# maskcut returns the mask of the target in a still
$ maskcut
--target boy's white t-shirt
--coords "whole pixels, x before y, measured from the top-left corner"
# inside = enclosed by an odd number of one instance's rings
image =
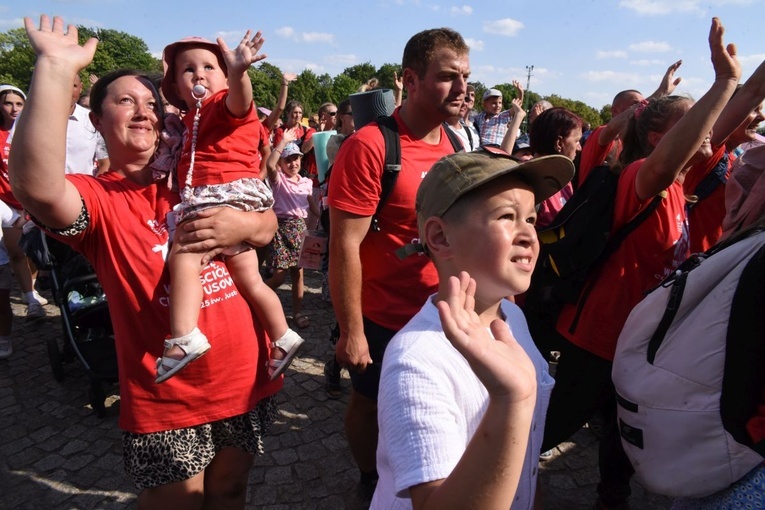
[[[371,509],[412,509],[408,488],[422,483],[446,478],[455,467],[485,413],[488,403],[488,393],[463,357],[451,344],[443,332],[437,309],[431,297],[422,308],[390,342],[385,353],[378,397],[378,421],[380,430],[377,453],[378,484],[371,505]],[[514,304],[504,300],[501,307],[513,335],[529,356],[536,367],[538,384],[536,405],[523,470],[512,509],[532,509],[537,482],[539,456],[542,442],[547,408],[554,381],[548,372],[548,365],[532,341],[523,312]]]

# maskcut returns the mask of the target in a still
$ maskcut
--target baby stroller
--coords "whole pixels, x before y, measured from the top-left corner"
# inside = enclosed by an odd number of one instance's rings
[[[48,337],[46,341],[49,359],[54,378],[60,382],[65,378],[64,363],[77,359],[85,369],[90,381],[89,397],[91,406],[99,417],[106,416],[105,399],[105,385],[115,383],[118,379],[117,362],[113,330],[105,294],[91,266],[85,257],[64,244],[44,234],[40,229],[36,227],[24,235],[27,239],[22,244],[27,254],[40,269],[50,270],[51,289],[56,304],[59,308],[62,321],[63,337],[61,345],[55,337]]]

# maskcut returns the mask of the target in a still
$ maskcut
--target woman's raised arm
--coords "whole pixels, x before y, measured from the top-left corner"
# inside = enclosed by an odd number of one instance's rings
[[[67,124],[71,106],[71,84],[79,71],[91,62],[97,45],[97,39],[91,38],[82,46],[78,45],[77,28],[70,24],[65,31],[63,19],[55,16],[52,21],[47,15],[41,15],[39,29],[29,17],[24,19],[27,34],[37,57],[35,68],[24,112],[17,122],[9,164],[9,177],[14,194],[29,212],[49,227],[62,228],[70,226],[77,218],[81,209],[81,198],[75,187],[65,179],[66,143]]]

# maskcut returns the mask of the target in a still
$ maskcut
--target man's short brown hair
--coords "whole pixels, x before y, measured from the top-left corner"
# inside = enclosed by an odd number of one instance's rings
[[[405,46],[402,62],[402,69],[411,68],[419,78],[423,78],[427,71],[429,65],[432,61],[436,50],[443,48],[454,50],[458,54],[465,54],[469,52],[469,48],[464,39],[459,33],[449,28],[437,28],[422,31],[412,36]]]

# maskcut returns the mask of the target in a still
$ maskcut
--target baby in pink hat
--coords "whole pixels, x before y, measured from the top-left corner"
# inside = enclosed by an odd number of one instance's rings
[[[163,53],[164,75],[161,88],[166,100],[187,114],[182,118],[186,128],[181,155],[177,165],[178,182],[181,187],[181,201],[176,212],[179,227],[205,209],[226,206],[246,211],[264,211],[273,207],[273,194],[259,177],[259,155],[254,143],[261,129],[252,97],[252,86],[247,71],[250,66],[266,57],[259,52],[264,40],[260,31],[253,35],[250,30],[232,51],[220,37],[216,43],[199,37],[186,38],[167,46]],[[162,382],[175,375],[189,363],[206,353],[211,347],[207,339],[197,326],[201,306],[217,306],[203,299],[205,290],[199,278],[205,254],[182,252],[177,242],[170,248],[169,261],[171,279],[170,292],[170,335],[165,341],[165,352],[157,361],[157,383]],[[225,251],[226,265],[238,290],[245,297],[272,340],[269,373],[271,379],[278,377],[289,365],[304,341],[299,335],[288,327],[279,298],[260,278],[257,253],[249,244]]]

